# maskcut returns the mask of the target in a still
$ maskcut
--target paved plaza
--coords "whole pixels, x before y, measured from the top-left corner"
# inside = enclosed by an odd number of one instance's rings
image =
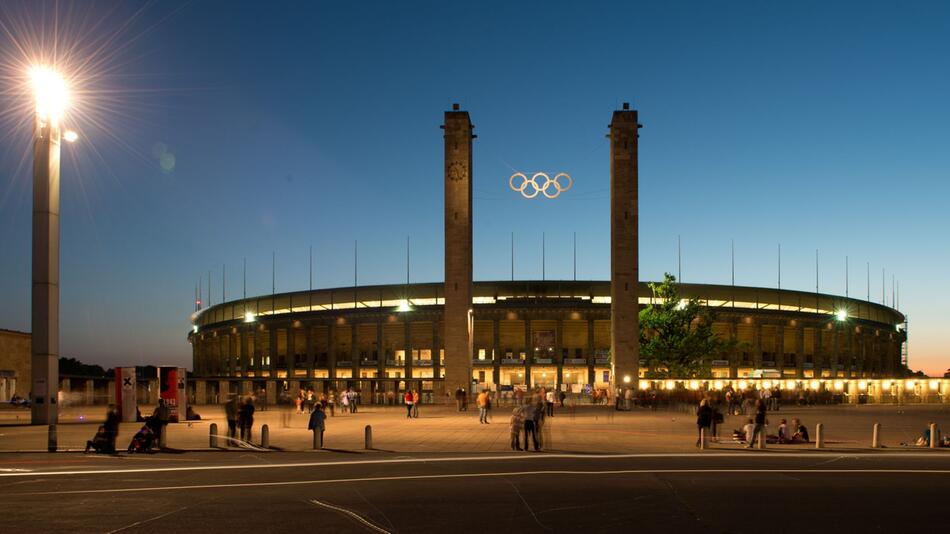
[[[494,408],[491,424],[479,424],[477,409],[459,412],[453,407],[423,405],[418,419],[406,419],[404,407],[363,406],[356,414],[336,412],[336,416],[327,418],[325,448],[338,451],[364,452],[364,427],[371,424],[373,431],[373,448],[378,452],[409,453],[489,453],[510,452],[508,423],[512,406],[501,406]],[[696,429],[695,416],[684,411],[636,409],[627,413],[603,406],[580,405],[556,409],[554,418],[547,418],[543,431],[544,450],[554,452],[587,453],[658,453],[695,451]],[[845,406],[787,407],[769,414],[769,433],[774,433],[780,419],[800,418],[814,438],[816,422],[824,425],[826,448],[833,450],[870,450],[873,423],[880,423],[882,443],[886,450],[921,448],[901,445],[914,443],[931,421],[943,429],[950,427],[950,405],[873,405]],[[286,406],[255,412],[253,443],[260,445],[261,425],[268,424],[271,448],[288,451],[307,451],[311,449],[311,434],[306,430],[308,417]],[[202,416],[201,421],[168,425],[168,447],[176,451],[205,450],[209,449],[209,425],[217,423],[219,434],[224,435],[227,427],[222,406],[198,406],[194,410]],[[57,430],[59,450],[80,451],[104,418],[105,406],[68,408],[62,412]],[[0,412],[0,452],[47,450],[47,426],[15,425],[17,414],[29,414],[6,409]],[[731,430],[741,428],[746,420],[744,416],[727,416],[721,431],[722,443],[711,443],[712,450],[738,450],[743,446],[731,440]],[[126,446],[142,423],[122,423],[117,441],[119,449]],[[774,451],[814,450],[813,444],[768,445]],[[141,407],[144,414],[150,413],[152,407]]]

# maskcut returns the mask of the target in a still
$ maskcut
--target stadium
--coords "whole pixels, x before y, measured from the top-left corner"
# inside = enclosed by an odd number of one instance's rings
[[[286,293],[232,301],[206,308],[195,316],[195,326],[189,336],[194,352],[194,374],[209,383],[205,395],[218,396],[227,390],[282,392],[311,388],[320,391],[351,389],[361,392],[366,402],[380,402],[391,393],[415,387],[432,400],[445,393],[444,304],[443,283],[340,288]],[[696,298],[714,314],[713,330],[721,337],[737,339],[739,348],[706,363],[711,369],[710,382],[761,378],[790,380],[808,387],[815,380],[832,388],[837,379],[867,379],[889,377],[902,373],[901,348],[905,338],[903,314],[880,304],[837,296],[796,291],[722,285],[680,284],[682,298]],[[610,341],[610,283],[606,281],[507,281],[475,283],[470,318],[472,346],[465,373],[471,372],[472,386],[508,391],[519,388],[562,387],[574,393],[608,388],[613,381]],[[653,302],[648,284],[640,283],[639,307],[644,308]],[[640,380],[640,387],[664,387],[664,381]],[[641,366],[639,374],[642,379],[648,370]]]

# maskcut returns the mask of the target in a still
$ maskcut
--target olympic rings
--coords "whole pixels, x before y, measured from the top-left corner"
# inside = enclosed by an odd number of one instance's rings
[[[573,184],[573,179],[569,174],[562,172],[558,173],[553,179],[547,174],[543,172],[536,172],[529,179],[525,173],[520,172],[516,172],[509,177],[509,187],[514,191],[521,193],[524,198],[529,199],[535,198],[539,193],[543,194],[546,198],[551,199],[557,198],[561,193],[570,189]],[[537,181],[539,177],[544,178],[544,183],[540,186]],[[515,185],[516,177],[521,179],[520,185],[516,187]],[[561,184],[562,177],[567,179],[566,185]],[[549,193],[549,188],[554,191]]]

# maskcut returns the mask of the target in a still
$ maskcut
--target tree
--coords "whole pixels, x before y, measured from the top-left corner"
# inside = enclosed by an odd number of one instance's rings
[[[675,276],[666,272],[662,283],[651,283],[650,288],[658,301],[640,312],[640,355],[648,364],[647,378],[692,378],[709,376],[710,371],[705,358],[726,352],[735,346],[735,340],[722,340],[712,331],[713,314],[696,299],[680,299]]]

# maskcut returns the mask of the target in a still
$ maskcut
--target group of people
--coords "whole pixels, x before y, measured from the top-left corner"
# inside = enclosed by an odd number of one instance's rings
[[[237,438],[239,433],[241,441],[249,442],[252,438],[252,431],[254,419],[255,407],[253,396],[241,397],[234,395],[225,406],[225,413],[228,425],[228,437],[233,440]]]
[[[419,416],[420,393],[416,389],[410,390],[407,389],[404,395],[404,400],[407,410],[407,418],[411,419],[420,417]]]
[[[774,405],[765,397],[761,397],[753,403],[754,416],[748,418],[742,429],[733,431],[733,439],[738,442],[744,443],[747,448],[751,448],[761,437],[768,443],[789,444],[809,442],[809,435],[807,427],[797,418],[793,418],[790,425],[786,419],[781,419],[776,434],[770,435],[766,433],[768,422],[767,414],[770,405]],[[724,421],[724,416],[716,399],[710,398],[705,398],[700,401],[697,411],[697,418],[696,422],[698,434],[696,442],[697,447],[701,446],[704,432],[711,442],[719,442],[719,428]],[[729,396],[727,391],[726,396],[729,413],[733,413]]]
[[[529,451],[529,435],[534,451],[540,451],[543,444],[541,436],[541,431],[545,421],[547,400],[546,395],[539,393],[534,395],[530,401],[523,405],[515,407],[512,412],[509,425],[510,437],[510,445],[512,450],[523,451]],[[522,445],[521,435],[525,436]]]
[[[351,388],[343,391],[339,394],[334,390],[317,395],[311,387],[305,390],[301,389],[294,401],[296,413],[301,414],[305,413],[312,414],[317,406],[321,407],[325,415],[328,411],[331,417],[335,416],[335,412],[338,407],[343,413],[356,413],[358,408],[359,393]]]

